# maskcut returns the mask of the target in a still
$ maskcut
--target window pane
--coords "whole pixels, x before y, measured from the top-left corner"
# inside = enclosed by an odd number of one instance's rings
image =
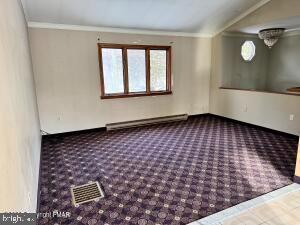
[[[252,42],[254,41],[245,41],[241,48],[241,54],[244,60],[250,62],[254,58],[255,54],[255,52],[256,48],[254,43]]]
[[[129,88],[129,92],[145,92],[146,90],[146,71],[145,54],[145,50],[137,50],[129,49],[127,50],[128,64],[128,72]]]
[[[167,71],[166,58],[167,58],[166,54],[167,54],[166,50],[150,50],[150,87],[151,91],[165,91],[166,89],[166,77]]]
[[[125,93],[124,92],[123,70],[122,50],[120,49],[115,49],[103,48],[102,51],[102,56],[103,68],[104,78],[105,94]]]

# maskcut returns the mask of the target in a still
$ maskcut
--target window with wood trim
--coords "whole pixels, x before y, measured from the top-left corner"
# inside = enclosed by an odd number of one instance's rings
[[[133,97],[142,96],[159,95],[172,94],[171,89],[171,46],[158,46],[136,45],[106,44],[98,44],[99,61],[100,69],[101,93],[101,99],[112,98]]]

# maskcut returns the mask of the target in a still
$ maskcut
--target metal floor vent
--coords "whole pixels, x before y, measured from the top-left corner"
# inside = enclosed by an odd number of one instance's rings
[[[84,185],[71,187],[71,191],[73,203],[75,206],[79,206],[81,204],[93,201],[97,201],[105,196],[98,182],[91,182],[89,183]]]

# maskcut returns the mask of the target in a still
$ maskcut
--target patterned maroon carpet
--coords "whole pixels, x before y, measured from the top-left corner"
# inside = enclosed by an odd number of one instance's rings
[[[45,218],[40,220],[38,224],[81,224],[118,225],[122,224],[141,225],[171,225],[186,224],[250,199],[292,183],[292,177],[294,172],[297,147],[297,138],[213,116],[203,116],[196,118],[191,118],[187,121],[156,125],[110,132],[100,131],[93,131],[44,137],[43,142],[41,168],[41,187],[40,212],[46,212],[57,210],[71,213],[71,218]],[[72,205],[70,191],[70,186],[84,184],[90,181],[99,181],[103,186],[106,197],[100,201],[82,205],[77,208]]]

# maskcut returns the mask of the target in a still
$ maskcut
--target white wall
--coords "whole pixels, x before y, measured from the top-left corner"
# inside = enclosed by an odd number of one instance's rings
[[[222,72],[222,85],[220,86],[226,87],[248,89],[265,90],[266,86],[267,75],[269,62],[269,52],[267,48],[261,40],[257,37],[252,36],[248,35],[228,34],[223,34],[222,39]],[[256,47],[256,52],[255,56],[251,62],[247,62],[242,58],[241,53],[241,48],[245,41],[253,41]]]
[[[224,33],[222,37],[222,86],[224,87],[244,89],[251,89],[274,92],[287,92],[288,88],[300,86],[300,66],[299,62],[300,52],[300,35],[298,31],[291,32],[289,31],[270,49],[265,45],[263,41],[259,39],[257,35],[251,35],[239,33]],[[248,40],[253,41],[256,47],[256,54],[254,58],[251,62],[245,62],[241,56],[241,45]]]
[[[29,32],[35,77],[41,126],[43,130],[49,133],[56,133],[100,127],[104,127],[108,123],[180,114],[184,113],[193,114],[207,113],[209,105],[209,83],[211,64],[211,39],[205,38],[193,38],[124,34],[47,29],[31,28]],[[136,41],[140,44],[168,45],[173,41],[172,48],[173,95],[146,97],[100,100],[99,73],[97,42],[98,35],[103,43],[122,43],[131,44]]]
[[[33,77],[32,67],[28,42],[28,36],[26,23],[21,5],[18,0],[1,0],[0,3],[0,156],[0,176],[1,180],[0,187],[0,212],[35,212],[36,208],[40,151],[40,144],[39,123]]]
[[[216,114],[266,127],[290,133],[299,135],[300,131],[300,97],[296,96],[277,94],[255,92],[232,90],[225,90],[219,89],[221,83],[221,79],[223,71],[222,64],[222,44],[221,35],[217,35],[213,40],[212,65],[211,85],[210,94],[210,112]],[[300,14],[300,1],[296,0],[273,0],[228,29],[232,31],[245,27],[264,23],[281,18],[285,18]],[[295,117],[294,121],[289,121],[289,115],[294,113]]]
[[[269,61],[270,63],[268,71],[267,82],[268,86],[267,89],[273,91],[281,92],[285,92],[288,88],[295,87],[300,87],[300,65],[299,61],[300,55],[300,35],[297,31],[298,34],[292,33],[288,33],[292,36],[285,36],[279,40],[279,41],[271,50],[270,59]]]

